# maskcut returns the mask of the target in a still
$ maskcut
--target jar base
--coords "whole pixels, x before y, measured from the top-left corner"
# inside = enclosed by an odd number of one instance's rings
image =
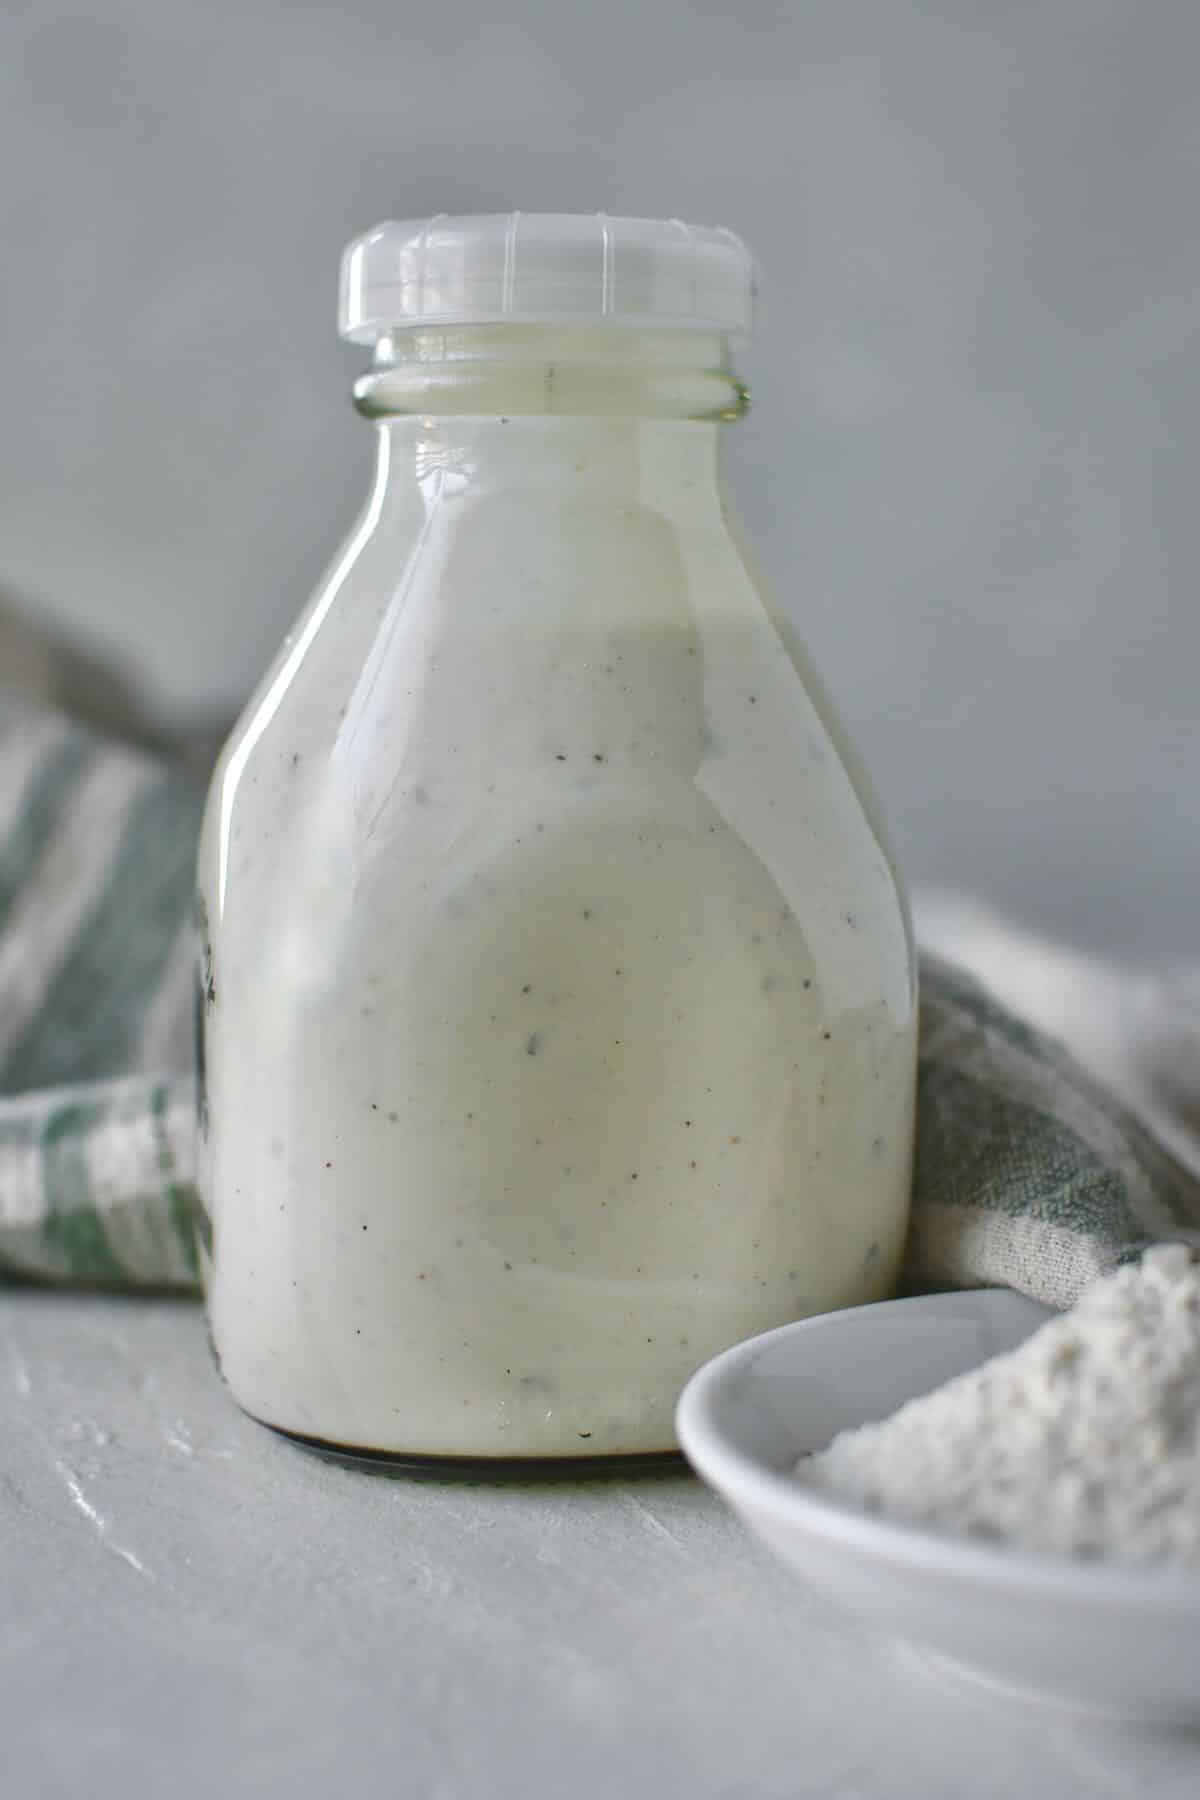
[[[333,1442],[269,1425],[269,1429],[295,1446],[322,1459],[361,1472],[386,1477],[521,1483],[548,1481],[581,1481],[595,1477],[665,1475],[684,1473],[689,1467],[679,1449],[589,1456],[505,1457],[442,1455],[384,1451]]]

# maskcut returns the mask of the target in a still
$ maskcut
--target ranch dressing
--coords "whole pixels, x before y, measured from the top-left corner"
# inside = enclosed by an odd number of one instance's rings
[[[257,1418],[310,1439],[410,1456],[551,1458],[670,1450],[677,1392],[700,1362],[739,1338],[808,1313],[879,1298],[894,1286],[906,1224],[912,1136],[915,1000],[910,934],[899,882],[863,780],[790,627],[763,597],[729,531],[716,458],[719,429],[744,403],[729,363],[729,293],[710,298],[712,320],[500,317],[462,280],[484,317],[353,326],[381,343],[357,399],[378,427],[378,469],[363,519],[244,713],[214,776],[202,848],[206,1276],[213,1340],[232,1393]],[[630,222],[629,269],[664,261],[657,227]],[[352,296],[400,305],[404,288],[378,282],[378,252]],[[731,293],[745,298],[746,253],[722,236]],[[447,221],[470,244],[512,221]]]

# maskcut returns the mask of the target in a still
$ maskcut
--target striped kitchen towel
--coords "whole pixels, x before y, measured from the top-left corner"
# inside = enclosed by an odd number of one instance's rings
[[[192,1227],[195,1109],[194,1083],[190,1075],[171,1077],[134,1076],[0,1099],[0,1274],[40,1280],[120,1287],[195,1289],[199,1277]]]
[[[193,943],[191,918],[195,852],[203,797],[197,785],[156,756],[98,737],[65,718],[0,692],[0,1271],[49,1279],[194,1287],[197,1267],[185,1215],[193,1170]]]
[[[190,1234],[194,1172],[192,869],[202,800],[192,782],[142,753],[99,740],[61,719],[0,698],[0,1271],[16,1277],[120,1286],[195,1289],[196,1269]],[[1069,1306],[1092,1280],[1157,1240],[1200,1232],[1200,1189],[1128,1110],[1048,1037],[1019,1020],[975,981],[943,960],[924,959],[915,1180],[907,1279],[911,1286],[1010,1285],[1058,1307]]]
[[[1055,1307],[1068,1308],[1091,1282],[1163,1238],[1200,1242],[1200,1182],[1176,1161],[1127,1106],[1094,1079],[1065,1048],[999,1003],[978,980],[928,953],[922,960],[920,1046],[914,1198],[906,1267],[909,1284],[931,1287],[1011,1286]]]

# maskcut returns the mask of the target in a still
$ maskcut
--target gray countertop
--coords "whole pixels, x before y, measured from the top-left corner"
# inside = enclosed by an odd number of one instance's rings
[[[331,1466],[240,1416],[213,1371],[196,1305],[0,1289],[0,1722],[6,1800],[67,1796],[319,1796],[363,1790],[435,1800],[630,1800],[663,1795],[700,1800],[962,1800],[962,1796],[1186,1796],[1200,1787],[1200,1738],[1132,1733],[998,1700],[933,1675],[905,1650],[872,1639],[775,1568],[715,1498],[684,1473],[542,1486],[392,1480]]]

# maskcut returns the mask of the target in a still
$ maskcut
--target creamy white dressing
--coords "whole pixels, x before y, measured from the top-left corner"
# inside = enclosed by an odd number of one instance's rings
[[[884,1296],[895,1282],[908,1211],[915,1031],[911,944],[894,867],[791,635],[772,618],[726,530],[715,469],[715,424],[680,419],[506,413],[500,373],[492,416],[394,419],[381,427],[382,467],[366,519],[234,734],[214,782],[200,867],[212,962],[206,1013],[210,1320],[223,1371],[240,1403],[270,1424],[340,1443],[413,1454],[571,1456],[667,1449],[678,1389],[704,1358],[743,1336],[809,1313]]]

